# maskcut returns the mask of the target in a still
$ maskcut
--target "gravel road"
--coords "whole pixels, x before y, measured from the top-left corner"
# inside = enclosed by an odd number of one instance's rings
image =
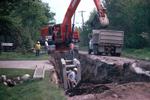
[[[35,60],[32,60],[28,61],[25,60],[21,61],[0,61],[0,68],[11,68],[26,69],[35,69],[36,65],[38,66],[42,66],[40,67],[45,66],[46,68],[46,70],[52,69],[53,67],[49,62],[48,60],[37,60],[39,61]]]

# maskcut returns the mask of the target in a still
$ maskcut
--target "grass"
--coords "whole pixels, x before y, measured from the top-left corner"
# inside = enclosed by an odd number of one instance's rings
[[[84,51],[88,51],[88,46],[81,46],[79,49],[79,50]]]
[[[0,100],[64,100],[66,99],[64,95],[63,96],[63,91],[55,86],[54,84],[50,83],[49,78],[50,80],[49,76],[49,72],[46,72],[46,75],[44,79],[42,80],[32,80],[25,82],[21,84],[19,84],[14,87],[10,87],[4,86],[4,85],[0,83]],[[33,74],[33,70],[14,69],[0,69],[0,75],[5,74],[5,75],[10,76],[22,75],[26,73],[31,74]]]
[[[140,59],[146,60],[150,60],[150,48],[136,49],[131,49],[127,48],[129,49],[125,48],[127,49],[123,49],[122,53],[122,57],[123,56],[131,58]],[[82,47],[80,47],[80,50],[84,51],[88,51],[88,47],[86,46]]]
[[[0,60],[47,60],[48,58],[48,54],[42,54],[39,56],[37,58],[37,55],[36,57],[34,53],[28,53],[24,54],[15,52],[2,52],[0,55]]]
[[[146,60],[150,60],[150,48],[146,48],[142,49],[124,49],[123,52],[123,56],[134,58]]]

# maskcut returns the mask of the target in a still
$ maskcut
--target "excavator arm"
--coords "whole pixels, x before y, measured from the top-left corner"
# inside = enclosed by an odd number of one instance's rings
[[[101,0],[93,0],[96,6],[98,13],[99,17],[99,21],[100,21],[102,27],[107,27],[109,25],[109,21],[106,13],[106,9],[102,6],[102,4]]]
[[[71,19],[77,8],[81,0],[72,0],[68,8],[66,13],[62,24],[61,25],[61,32],[62,40],[65,41],[66,41],[66,39],[72,38],[72,34],[73,34],[71,26],[72,26],[71,23]],[[93,0],[96,6],[98,12],[99,18],[99,20],[101,24],[101,26],[105,27],[108,26],[109,22],[108,17],[107,17],[105,8],[102,6],[101,1],[102,0]]]
[[[71,36],[70,32],[71,34],[72,32],[72,30],[71,25],[72,27],[71,23],[71,19],[77,8],[81,0],[72,0],[68,8],[64,18],[63,22],[61,26],[61,32],[62,38],[64,41],[66,37],[68,40],[69,36]]]

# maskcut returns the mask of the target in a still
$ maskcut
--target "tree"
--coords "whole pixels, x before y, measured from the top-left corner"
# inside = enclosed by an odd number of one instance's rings
[[[2,36],[2,38],[0,38],[0,41],[11,42],[10,36],[16,45],[16,47],[25,48],[23,49],[28,49],[32,47],[33,41],[36,41],[39,37],[39,30],[41,27],[42,26],[48,23],[49,21],[54,20],[55,13],[51,12],[50,9],[50,8],[47,3],[44,3],[40,0],[6,0],[0,2],[0,5],[4,5],[2,6],[0,6],[0,28],[1,28],[0,32]]]

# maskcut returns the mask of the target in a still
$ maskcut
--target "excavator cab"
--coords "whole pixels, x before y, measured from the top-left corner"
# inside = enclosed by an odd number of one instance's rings
[[[77,45],[79,41],[79,32],[77,28],[75,28],[75,30],[71,33],[63,35],[62,36],[61,29],[61,24],[54,24],[56,25],[51,25],[45,26],[42,28],[41,29],[41,34],[42,40],[43,42],[41,42],[44,46],[44,42],[46,39],[48,40],[48,44],[51,45],[55,45],[55,50],[58,51],[63,51],[70,50],[70,43],[75,43],[77,49],[78,47]]]

